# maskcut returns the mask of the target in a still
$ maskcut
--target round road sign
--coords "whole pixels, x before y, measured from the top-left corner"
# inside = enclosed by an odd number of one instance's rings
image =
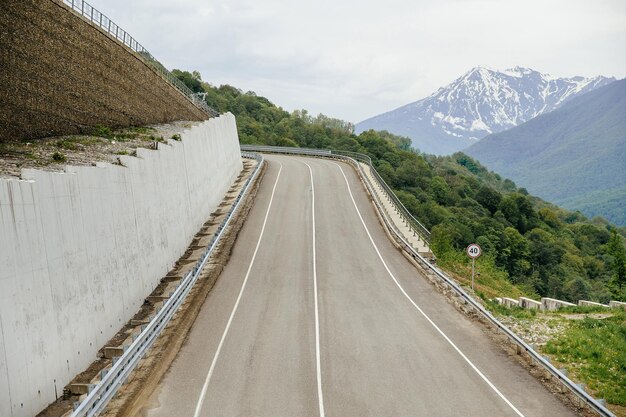
[[[472,243],[466,248],[466,252],[469,257],[475,259],[473,258],[478,258],[481,254],[481,249],[479,245],[474,243]]]

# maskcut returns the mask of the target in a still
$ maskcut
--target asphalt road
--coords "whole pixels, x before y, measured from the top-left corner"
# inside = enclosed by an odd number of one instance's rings
[[[284,156],[267,156],[269,166],[253,207],[235,245],[232,258],[207,299],[187,341],[160,386],[142,412],[145,416],[243,416],[284,417],[303,416],[380,417],[389,416],[568,416],[575,415],[487,337],[481,327],[458,312],[432,287],[389,241],[353,168],[327,160]]]

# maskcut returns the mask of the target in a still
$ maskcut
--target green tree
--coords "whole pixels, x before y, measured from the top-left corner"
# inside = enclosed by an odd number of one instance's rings
[[[504,231],[504,238],[503,240],[504,246],[499,253],[499,260],[501,265],[503,265],[512,278],[519,282],[530,267],[528,260],[530,250],[529,247],[529,243],[514,227],[507,227]]]
[[[483,185],[476,194],[475,199],[476,201],[489,210],[491,214],[494,214],[497,210],[503,196],[497,191],[487,185]]]
[[[181,71],[177,69],[172,70],[172,74],[181,81],[189,88],[195,93],[204,92],[204,90],[202,86],[202,82],[201,77],[199,72],[195,71],[191,73],[187,71]]]
[[[432,192],[436,201],[441,205],[445,205],[448,201],[450,197],[450,189],[446,181],[443,177],[439,176],[434,176],[436,177],[432,178],[431,185]]]
[[[424,179],[430,177],[430,170],[427,164],[422,157],[418,158],[407,159],[402,162],[396,171],[398,183],[400,187],[416,187],[421,185],[423,187],[425,183]]]
[[[608,251],[612,258],[611,266],[613,273],[613,283],[618,287],[620,296],[622,295],[622,291],[626,283],[626,250],[625,250],[622,237],[613,228],[609,242],[607,243]]]
[[[571,280],[565,283],[564,290],[565,296],[568,300],[572,302],[576,302],[582,299],[588,299],[590,292],[590,287],[589,283],[580,277],[576,277]]]

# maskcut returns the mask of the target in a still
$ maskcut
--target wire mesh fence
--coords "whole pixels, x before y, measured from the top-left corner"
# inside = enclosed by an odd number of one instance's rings
[[[152,68],[169,83],[188,98],[194,105],[212,117],[216,117],[219,113],[207,105],[207,104],[199,95],[195,93],[169,71],[157,60],[138,42],[127,32],[105,15],[84,0],[62,0],[66,5],[93,25],[97,26],[109,35],[133,51],[137,53],[146,64]]]

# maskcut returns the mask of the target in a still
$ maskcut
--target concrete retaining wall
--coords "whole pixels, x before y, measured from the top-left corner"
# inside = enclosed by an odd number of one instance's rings
[[[28,139],[65,134],[80,133],[97,125],[116,127],[161,123],[177,120],[204,120],[209,116],[200,110],[128,48],[74,13],[59,0],[3,0],[0,15],[0,141]]]
[[[24,180],[0,180],[0,417],[33,416],[62,393],[63,386],[92,362],[96,353],[139,308],[143,301],[182,254],[197,231],[215,209],[242,168],[234,116],[228,114],[205,122],[183,133],[182,141],[160,146],[158,151],[138,149],[138,157],[122,156],[121,160],[126,167],[104,164],[97,167],[68,167],[66,174],[29,170],[23,173]]]

